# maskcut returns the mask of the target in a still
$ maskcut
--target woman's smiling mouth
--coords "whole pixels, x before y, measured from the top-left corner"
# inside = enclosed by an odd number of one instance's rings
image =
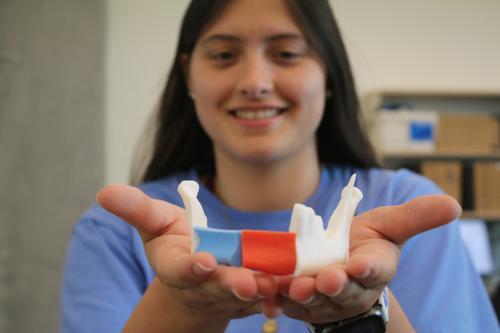
[[[269,108],[271,109],[251,110],[237,110],[232,113],[235,117],[251,120],[257,120],[262,119],[271,118],[279,114],[280,113],[280,109],[273,108],[275,109]]]
[[[263,106],[264,107],[239,108],[231,109],[229,113],[236,121],[239,125],[246,128],[257,129],[268,129],[277,126],[281,121],[283,117],[281,116],[288,110],[286,108]]]

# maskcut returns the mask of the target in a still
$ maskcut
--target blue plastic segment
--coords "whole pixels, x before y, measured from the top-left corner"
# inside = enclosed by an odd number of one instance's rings
[[[195,252],[208,252],[214,255],[219,264],[241,267],[242,262],[241,243],[241,230],[229,230],[195,227],[194,230],[199,237],[200,242],[198,246],[195,250]]]

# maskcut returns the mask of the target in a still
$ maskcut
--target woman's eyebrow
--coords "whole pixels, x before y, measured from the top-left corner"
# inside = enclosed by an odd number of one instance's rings
[[[214,34],[209,36],[202,41],[201,44],[207,44],[211,42],[216,41],[232,42],[239,43],[244,42],[246,38],[235,35],[227,34],[223,34],[217,33],[219,34]],[[268,37],[264,38],[265,42],[271,42],[283,40],[304,40],[303,34],[298,33],[281,33],[277,34],[273,34]]]
[[[245,40],[244,39],[240,37],[235,35],[225,34],[213,34],[202,40],[201,44],[205,45],[211,42],[217,41],[234,42],[242,42]]]
[[[304,40],[304,38],[302,34],[296,33],[282,33],[280,34],[272,35],[264,39],[268,42],[278,41],[283,40]]]

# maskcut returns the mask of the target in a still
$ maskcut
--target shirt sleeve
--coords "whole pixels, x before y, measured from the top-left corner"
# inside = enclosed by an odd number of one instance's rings
[[[499,332],[498,322],[483,284],[471,261],[460,235],[457,223],[453,223],[418,235],[408,241],[403,248],[400,262],[396,276],[390,286],[415,328],[417,332],[429,333],[446,332]],[[430,181],[407,171],[396,173],[392,184],[393,204],[403,203],[419,195],[443,193],[438,187]]]
[[[143,264],[146,260],[139,237],[135,230],[120,219],[98,207],[93,207],[90,214],[86,214],[75,226],[72,238],[69,247],[63,279],[61,298],[61,333],[68,333],[102,333],[119,332],[122,328],[147,287],[148,282],[152,277]]]

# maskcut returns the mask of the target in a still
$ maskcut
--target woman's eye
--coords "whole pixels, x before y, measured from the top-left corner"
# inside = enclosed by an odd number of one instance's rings
[[[274,57],[281,61],[285,61],[289,62],[297,60],[300,56],[301,55],[297,52],[291,51],[280,51],[274,53]]]
[[[226,62],[232,60],[235,56],[233,52],[225,51],[223,52],[219,52],[212,55],[211,58],[217,62]]]

